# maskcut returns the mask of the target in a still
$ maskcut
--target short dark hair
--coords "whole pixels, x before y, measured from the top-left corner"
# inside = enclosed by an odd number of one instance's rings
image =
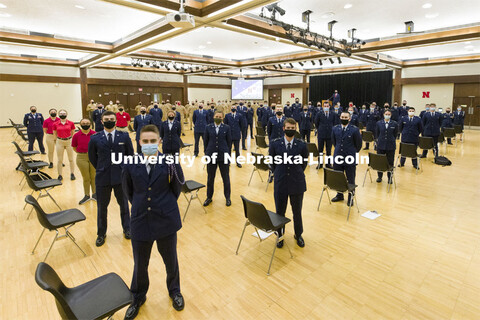
[[[414,110],[415,112],[415,108],[413,107],[409,107],[408,111],[409,110]]]
[[[284,121],[283,126],[285,129],[286,124],[291,124],[295,125],[297,124],[296,120],[295,120],[292,118],[286,118]]]
[[[150,125],[145,125],[140,131],[140,135],[145,132],[152,132],[158,134],[156,135],[160,135],[159,131],[157,126],[152,124],[148,124]]]
[[[102,115],[102,121],[104,117],[107,116],[113,115],[116,116],[116,114],[112,111],[105,111]]]
[[[52,108],[49,110],[49,114],[52,110],[56,111],[58,111],[54,108]]]
[[[217,110],[216,112],[215,110],[214,116],[218,114],[221,114],[223,119],[224,115],[225,114],[221,111]]]

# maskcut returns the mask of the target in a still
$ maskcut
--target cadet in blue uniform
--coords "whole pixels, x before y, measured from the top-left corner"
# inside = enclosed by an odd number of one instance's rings
[[[423,129],[423,136],[428,137],[432,137],[434,142],[434,148],[433,150],[435,158],[438,156],[438,139],[440,134],[440,130],[442,119],[441,113],[434,111],[436,110],[436,106],[433,102],[430,106],[429,111],[424,114],[422,119]],[[427,156],[428,150],[424,150],[422,154],[421,158],[425,158]]]
[[[205,127],[206,129],[207,123],[207,111],[203,109],[203,103],[199,103],[198,110],[195,110],[193,114],[192,121],[194,125],[194,136],[195,140],[194,151],[194,156],[197,157],[199,153],[199,146],[200,138],[204,139]]]
[[[240,144],[241,134],[244,122],[241,114],[237,114],[236,105],[231,106],[231,113],[226,114],[224,119],[224,123],[230,127],[231,133],[231,140],[235,150],[236,157],[240,156]],[[236,166],[240,168],[243,166],[237,162]]]
[[[374,137],[375,138],[376,138],[375,133],[376,135],[376,123],[380,120],[380,116],[379,112],[375,109],[375,105],[371,103],[370,108],[366,113],[365,115],[366,123],[366,131],[369,131],[373,133]],[[369,143],[367,142],[365,147],[364,150],[369,150]]]
[[[270,117],[270,118],[267,125],[267,132],[269,139],[269,141],[272,141],[283,136],[283,123],[285,119],[283,115],[282,107],[279,105],[277,105],[276,108],[275,116]]]
[[[398,123],[391,119],[391,112],[388,108],[384,113],[384,120],[378,121],[376,126],[377,146],[377,154],[385,154],[387,158],[389,165],[394,166],[394,162],[396,146],[396,139],[398,131]],[[382,182],[383,172],[378,172],[377,182]],[[388,184],[393,184],[390,171],[388,174]]]
[[[357,114],[355,114],[355,112],[354,107],[349,107],[348,109],[348,113],[349,113],[351,117],[350,119],[350,123],[351,125],[355,125],[357,128],[359,125],[359,118]]]
[[[122,184],[125,194],[132,206],[132,215],[131,230],[134,265],[134,270],[130,289],[134,298],[133,302],[126,311],[125,319],[130,320],[136,317],[140,308],[144,304],[149,286],[148,269],[152,248],[155,241],[165,265],[167,288],[174,308],[178,311],[184,309],[184,299],[181,293],[179,269],[177,254],[177,231],[182,227],[177,200],[181,192],[181,187],[184,182],[183,172],[179,164],[166,164],[164,161],[160,162],[158,148],[160,142],[158,128],[154,125],[145,125],[140,131],[140,141],[142,154],[159,163],[135,164],[125,165],[122,172]]]
[[[401,118],[400,113],[400,109],[399,111],[398,105],[395,101],[392,108],[390,108],[391,114],[391,120],[398,122]]]
[[[101,103],[97,104],[97,109],[93,111],[92,116],[93,121],[95,125],[94,126],[94,130],[97,132],[99,132],[103,130],[104,129],[102,121],[102,114],[106,111]]]
[[[300,128],[300,134],[301,138],[305,141],[310,142],[310,134],[312,127],[313,120],[311,112],[309,111],[307,106],[305,106],[304,105],[302,114],[301,114],[299,126]]]
[[[301,114],[303,111],[302,105],[299,101],[299,98],[297,98],[296,97],[295,102],[292,106],[292,116],[297,123],[299,123],[301,115]],[[287,117],[286,114],[285,116]]]
[[[334,121],[335,119],[334,124],[336,125],[340,124],[340,116],[343,111],[343,108],[340,107],[340,105],[334,105],[334,106],[330,108],[332,112],[335,116]]]
[[[45,149],[43,143],[43,139],[44,135],[43,126],[44,119],[41,113],[37,113],[37,108],[34,106],[30,106],[30,113],[25,114],[23,122],[24,125],[27,129],[27,133],[29,144],[28,151],[33,151],[33,147],[35,140],[37,140],[41,154],[46,154]]]
[[[330,110],[330,106],[328,102],[324,102],[323,111],[318,112],[315,119],[315,123],[317,130],[318,149],[320,153],[323,153],[325,147],[327,156],[331,156],[332,142],[332,129],[335,124],[336,119],[336,115]],[[317,169],[321,168],[323,165],[319,163]],[[327,164],[326,166],[331,168],[331,164]]]
[[[140,114],[134,117],[134,130],[136,133],[136,141],[137,147],[136,152],[139,153],[141,152],[141,147],[139,142],[141,129],[146,125],[151,124],[153,124],[153,117],[150,115],[146,114],[146,108],[147,107],[143,106],[140,109]]]
[[[343,112],[340,118],[341,124],[333,127],[332,132],[332,142],[335,148],[333,157],[342,156],[344,160],[347,156],[353,156],[354,158],[361,149],[362,145],[362,140],[360,132],[358,128],[349,124],[350,118],[350,114],[346,112]],[[355,184],[356,167],[356,163],[351,164],[335,162],[333,166],[334,170],[344,171],[346,175],[349,184]],[[337,193],[337,195],[330,201],[335,202],[344,200],[344,196],[343,193]],[[353,198],[349,195],[347,205],[353,206]]]
[[[213,120],[216,109],[214,104],[211,104],[209,109],[208,107],[207,110],[207,124],[210,124],[214,122]]]
[[[428,113],[430,108],[430,104],[426,104],[425,106],[425,110],[423,110],[421,111],[419,116],[421,120],[422,118],[423,120],[423,116],[427,111]]]
[[[362,123],[364,127],[366,123],[366,115],[367,111],[366,109],[366,105],[364,104],[359,110],[359,124]]]
[[[265,108],[262,102],[261,104],[260,102],[259,106],[256,111],[257,118],[257,122],[262,122],[263,114],[265,111],[266,109],[268,112],[268,108]],[[256,124],[255,124],[256,126],[258,125]]]
[[[399,127],[399,131],[401,131],[401,143],[414,144],[418,147],[419,140],[419,136],[423,129],[421,119],[415,115],[415,107],[410,107],[408,111],[408,116],[402,117]],[[418,164],[416,158],[412,158],[412,164],[414,168],[418,169]],[[406,159],[405,157],[401,157],[399,167],[403,167],[405,163]]]
[[[287,102],[283,109],[283,113],[287,118],[289,117],[293,118],[293,107],[291,106],[289,101],[287,101]]]
[[[158,103],[155,102],[153,108],[152,107],[149,111],[149,113],[152,117],[152,124],[156,125],[159,130],[161,130],[163,116],[163,112],[161,108],[158,107]]]
[[[121,176],[122,164],[113,164],[111,154],[114,153],[117,158],[122,155],[125,156],[134,154],[132,143],[128,133],[115,130],[116,116],[114,112],[110,111],[106,111],[102,114],[104,130],[92,135],[88,145],[88,156],[91,163],[96,170],[95,182],[97,197],[97,235],[96,246],[102,246],[105,242],[107,227],[107,209],[110,202],[112,189],[120,207],[120,213],[124,235],[126,239],[130,239],[130,220],[127,200],[124,196],[121,183]]]
[[[340,102],[340,96],[337,90],[335,90],[333,95],[328,99],[333,102],[331,103],[334,105],[335,105]]]
[[[180,149],[180,145],[181,127],[180,123],[175,119],[175,112],[171,109],[167,114],[167,120],[161,124],[160,135],[162,142],[162,149],[164,154],[172,154],[179,153]]]
[[[442,116],[442,119],[441,128],[443,132],[444,128],[453,128],[453,124],[454,116],[451,112],[451,110],[449,106],[448,108],[447,106],[446,111]],[[451,138],[447,138],[447,143],[451,145],[452,145]]]
[[[245,141],[246,143],[247,129],[247,107],[245,106],[243,101],[242,101],[236,106],[237,108],[237,114],[240,115],[243,123],[241,127],[241,133],[242,149],[247,151]]]
[[[461,106],[458,106],[457,111],[454,112],[454,125],[461,125],[462,130],[463,132],[464,126],[465,112],[463,111],[462,110]],[[461,133],[460,136],[460,141],[462,141],[463,137],[463,133]]]
[[[275,116],[276,104],[274,103],[273,102],[270,108],[266,105],[265,104],[265,109],[263,113],[262,114],[262,125],[264,130],[267,131],[267,128],[269,120],[271,117]]]
[[[214,124],[209,124],[206,129],[204,137],[204,147],[206,155],[212,157],[213,154],[218,155],[213,164],[213,157],[211,163],[207,164],[207,172],[208,176],[207,181],[207,198],[204,203],[204,206],[208,206],[212,201],[214,190],[214,185],[217,168],[217,166],[220,170],[224,187],[224,193],[226,200],[226,205],[231,206],[231,201],[230,197],[231,191],[229,172],[229,164],[227,159],[225,159],[225,154],[231,154],[232,136],[230,127],[227,125],[222,123],[223,119],[223,113],[218,111],[214,114]]]
[[[253,126],[254,114],[254,110],[250,102],[249,102],[247,106],[246,116],[247,124],[247,136],[248,134],[248,128],[250,128],[250,133],[251,139],[254,139],[253,132]]]
[[[307,165],[308,152],[306,143],[301,140],[294,138],[296,130],[296,121],[291,118],[287,118],[283,124],[284,136],[281,137],[271,142],[269,148],[269,154],[271,157],[287,155],[293,157],[300,155],[304,160],[301,164],[285,163],[271,165],[274,176],[274,194],[276,213],[280,215],[285,216],[288,200],[290,197],[290,203],[292,208],[295,234],[294,236],[299,247],[304,247],[305,243],[302,235],[303,231],[302,212],[303,197],[306,190],[306,183],[304,171]],[[278,248],[283,247],[283,239],[276,244]],[[283,235],[283,229],[278,232]]]

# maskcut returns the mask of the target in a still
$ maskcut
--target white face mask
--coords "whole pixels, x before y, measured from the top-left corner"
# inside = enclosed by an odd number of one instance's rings
[[[435,112],[435,108],[430,108],[430,112]]]
[[[456,109],[460,112],[461,110],[461,108]]]
[[[353,113],[353,111],[347,111],[352,115]]]
[[[408,111],[409,116],[413,116],[414,114],[413,110],[412,112],[411,110],[409,113]]]
[[[322,109],[326,112],[329,111],[329,108],[324,108]]]
[[[374,112],[372,111],[376,110],[374,108],[370,108],[370,111]]]
[[[390,118],[390,116],[388,115],[386,115],[384,116],[385,120],[389,120]]]

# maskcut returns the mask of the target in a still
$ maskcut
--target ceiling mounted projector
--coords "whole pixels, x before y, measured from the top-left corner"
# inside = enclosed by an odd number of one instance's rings
[[[184,6],[184,0],[180,0],[180,8],[178,13],[170,13],[166,15],[166,22],[176,28],[181,28],[194,27],[195,25],[195,20],[192,14],[185,13]]]

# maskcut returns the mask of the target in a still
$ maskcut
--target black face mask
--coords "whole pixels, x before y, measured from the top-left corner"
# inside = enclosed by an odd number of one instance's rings
[[[141,114],[145,114],[147,112],[145,111],[141,111]]]
[[[342,125],[346,125],[350,122],[349,121],[348,119],[340,119]]]
[[[234,114],[236,111],[236,109],[231,109],[231,110]]]
[[[307,112],[309,110],[307,109],[303,109],[304,112]]]
[[[176,107],[172,107],[172,110],[176,110]]]
[[[101,105],[100,107],[99,105],[98,109],[102,109]]]
[[[450,110],[447,110],[446,113],[450,113]]]
[[[68,117],[65,115],[60,115],[60,117],[59,115],[60,119],[64,120],[65,119]]]
[[[32,109],[31,112],[32,113],[36,113],[36,109]]]
[[[403,103],[403,106],[406,106],[406,103]]]
[[[296,131],[297,130],[289,129],[288,130],[284,130],[285,135],[290,138],[294,136]]]
[[[50,116],[52,117],[56,117],[57,114],[55,113],[51,113]]]
[[[81,128],[84,130],[89,130],[90,129],[90,125],[81,125]]]
[[[275,110],[275,107],[270,108],[273,110]]]
[[[124,108],[119,108],[119,111],[124,111]]]
[[[278,111],[277,110],[276,115],[280,116],[284,113],[282,111]]]
[[[169,116],[168,119],[170,120],[172,120],[176,117],[172,116]]]
[[[115,121],[104,121],[103,125],[104,125],[105,128],[110,129],[114,128],[116,123]]]
[[[199,109],[203,109],[203,106],[199,106]]]
[[[218,118],[214,118],[215,125],[216,124],[218,125],[222,123],[222,119]]]
[[[211,106],[212,111],[214,108],[214,106]]]
[[[158,105],[154,105],[154,108],[158,108]]]

